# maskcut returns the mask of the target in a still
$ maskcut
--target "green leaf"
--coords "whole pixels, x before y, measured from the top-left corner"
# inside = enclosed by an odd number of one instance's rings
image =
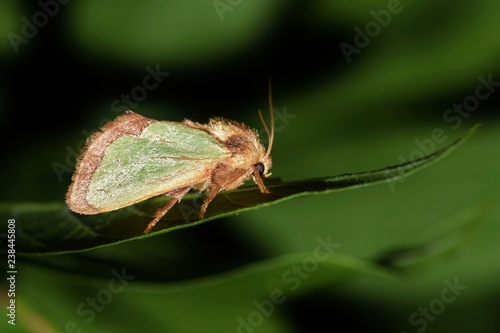
[[[272,194],[262,194],[256,186],[245,186],[232,191],[220,193],[211,203],[203,220],[198,219],[198,212],[203,200],[203,194],[190,194],[170,210],[147,236],[142,233],[150,221],[155,210],[165,204],[169,199],[165,197],[160,197],[109,213],[94,215],[80,215],[72,213],[63,203],[47,204],[37,204],[25,203],[0,205],[0,214],[16,219],[16,239],[17,251],[27,254],[38,254],[74,252],[151,236],[156,234],[196,225],[218,218],[269,205],[300,196],[315,194],[324,194],[349,189],[353,189],[384,182],[399,181],[411,174],[445,157],[472,135],[481,125],[476,125],[463,136],[448,146],[434,153],[417,160],[372,171],[356,173],[291,182],[271,181],[266,185]]]
[[[280,320],[288,302],[302,295],[325,288],[335,288],[360,278],[372,278],[391,281],[395,277],[393,272],[372,262],[336,253],[338,248],[328,248],[317,242],[321,249],[284,255],[242,266],[230,271],[206,277],[176,282],[160,282],[152,283],[140,279],[143,277],[131,265],[122,266],[115,262],[110,263],[111,266],[104,270],[102,276],[89,278],[87,274],[72,274],[49,269],[45,266],[26,263],[21,267],[24,274],[37,277],[23,284],[22,294],[15,301],[23,304],[23,313],[29,313],[30,317],[20,315],[16,326],[29,327],[29,322],[35,319],[51,318],[45,322],[51,326],[49,331],[58,332],[71,320],[83,331],[106,332],[107,323],[116,330],[127,331],[137,331],[145,327],[162,327],[166,321],[171,332],[236,332],[239,324],[237,318],[241,317],[247,320],[248,316],[256,310],[255,304],[269,304],[272,300],[274,315],[267,318],[259,328],[258,332],[290,332],[289,322]],[[122,286],[118,284],[119,291],[113,294],[113,301],[119,302],[120,311],[110,311],[113,304],[102,306],[103,311],[95,313],[96,321],[89,321],[87,317],[76,311],[81,304],[85,304],[87,297],[95,297],[103,291],[109,290],[110,281],[115,277],[116,273],[127,276],[127,284]],[[136,317],[148,318],[147,324],[136,321],[128,322],[123,320],[123,313],[134,313]],[[51,307],[35,306],[49,299],[62,307],[55,312]],[[219,311],[222,311],[223,315],[213,315]],[[205,300],[211,303],[209,308]],[[328,242],[328,237],[321,240]]]
[[[473,239],[477,236],[478,232],[483,228],[487,216],[489,216],[492,210],[491,203],[486,202],[466,208],[460,211],[447,222],[443,225],[450,225],[444,232],[430,240],[417,244],[400,246],[389,250],[382,254],[376,261],[380,264],[391,268],[398,272],[406,274],[421,271],[426,268],[434,267],[433,265],[437,262],[443,261],[444,258],[455,255]]]

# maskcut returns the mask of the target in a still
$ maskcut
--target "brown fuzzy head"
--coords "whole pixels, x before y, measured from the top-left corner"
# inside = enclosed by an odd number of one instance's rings
[[[220,118],[212,118],[207,125],[207,130],[216,138],[225,144],[232,153],[232,160],[234,161],[233,168],[237,168],[252,169],[252,165],[256,168],[260,176],[268,177],[270,174],[269,170],[272,166],[272,162],[268,152],[264,147],[260,141],[258,136],[258,132],[248,127],[244,124],[233,121]]]

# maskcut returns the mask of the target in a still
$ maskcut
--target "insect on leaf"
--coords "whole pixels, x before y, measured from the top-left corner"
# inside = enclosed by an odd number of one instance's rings
[[[212,202],[204,218],[200,219],[198,213],[200,205],[204,198],[204,193],[195,193],[186,195],[177,207],[169,211],[161,220],[150,235],[144,235],[143,231],[156,210],[170,200],[165,197],[160,197],[133,205],[126,208],[107,213],[94,215],[81,215],[73,213],[62,203],[47,205],[26,203],[22,204],[0,204],[0,213],[10,216],[18,221],[16,238],[19,252],[37,254],[75,252],[151,236],[157,233],[163,233],[200,224],[210,220],[243,212],[298,197],[313,194],[324,194],[398,180],[424,168],[440,160],[458,147],[480,127],[476,125],[464,135],[448,146],[420,159],[410,162],[372,171],[288,182],[275,181],[265,184],[272,194],[262,193],[257,186],[244,186],[231,191],[221,192]]]

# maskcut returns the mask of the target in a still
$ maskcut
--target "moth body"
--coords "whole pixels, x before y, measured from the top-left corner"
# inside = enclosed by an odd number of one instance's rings
[[[193,188],[201,191],[206,190],[207,195],[200,210],[200,217],[203,217],[209,204],[221,190],[233,190],[250,178],[254,180],[262,193],[269,193],[261,178],[268,177],[271,166],[270,147],[266,150],[259,140],[257,132],[244,124],[221,118],[213,118],[206,125],[186,120],[179,122],[158,121],[144,117],[129,110],[123,115],[118,117],[104,126],[101,130],[90,137],[78,160],[66,198],[67,205],[72,211],[82,214],[96,214],[116,210],[153,197],[164,194],[172,198],[166,205],[158,210],[146,229],[145,233],[149,232],[171,207]],[[270,146],[273,140],[270,134]]]

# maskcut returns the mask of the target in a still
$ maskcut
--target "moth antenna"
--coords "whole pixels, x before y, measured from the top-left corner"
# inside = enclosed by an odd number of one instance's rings
[[[269,80],[269,105],[270,109],[271,125],[271,131],[269,131],[269,129],[263,117],[261,110],[259,110],[259,115],[261,120],[263,124],[269,139],[267,153],[266,151],[266,156],[269,156],[270,153],[272,148],[274,137],[274,115],[272,101],[272,82],[270,77]]]

